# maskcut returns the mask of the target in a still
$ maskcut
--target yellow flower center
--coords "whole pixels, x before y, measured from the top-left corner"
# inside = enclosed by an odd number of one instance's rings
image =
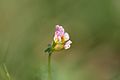
[[[64,48],[64,44],[60,43],[59,43],[55,45],[54,49],[56,50],[60,50]]]

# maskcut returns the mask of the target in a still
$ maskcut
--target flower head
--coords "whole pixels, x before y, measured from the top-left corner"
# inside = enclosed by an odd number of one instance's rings
[[[54,41],[56,45],[54,47],[55,50],[60,50],[64,48],[65,49],[69,49],[70,48],[70,44],[73,42],[68,39],[70,38],[68,33],[66,32],[65,31],[63,27],[62,26],[56,25],[56,28],[54,37]]]
[[[56,25],[56,28],[54,36],[53,42],[50,48],[52,51],[56,50],[54,51],[65,49],[69,49],[71,45],[72,41],[68,39],[70,39],[69,33],[68,35],[67,31],[66,33],[63,27],[59,25]]]

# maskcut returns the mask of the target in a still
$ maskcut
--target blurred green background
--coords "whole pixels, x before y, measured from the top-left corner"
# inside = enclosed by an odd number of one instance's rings
[[[47,43],[48,44],[52,42],[56,24],[62,25],[69,34],[73,43],[70,49],[58,52],[52,55],[52,72],[53,80],[120,80],[120,0],[0,0],[0,80],[9,80],[7,76],[10,76],[11,80],[47,80],[47,54],[44,53],[44,51],[47,47]]]

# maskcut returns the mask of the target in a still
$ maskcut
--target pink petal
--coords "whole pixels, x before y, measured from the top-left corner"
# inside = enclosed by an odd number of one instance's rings
[[[56,28],[55,35],[59,36],[63,36],[64,34],[64,28],[62,26],[56,25]]]

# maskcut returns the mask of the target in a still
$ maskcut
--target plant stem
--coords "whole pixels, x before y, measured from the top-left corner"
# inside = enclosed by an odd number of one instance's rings
[[[11,80],[9,73],[5,64],[3,64],[4,69],[6,73],[6,75],[8,79],[9,80]]]
[[[53,53],[49,53],[48,58],[48,80],[52,80],[51,71],[51,54]]]

